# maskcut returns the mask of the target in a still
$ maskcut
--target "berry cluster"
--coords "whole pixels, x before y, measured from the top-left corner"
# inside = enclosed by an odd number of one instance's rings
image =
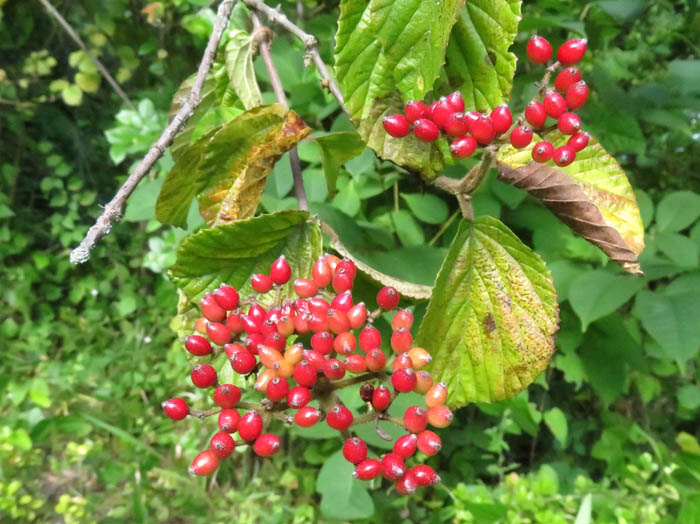
[[[515,123],[510,108],[505,104],[497,107],[488,114],[465,110],[465,104],[460,92],[456,91],[428,105],[420,101],[412,100],[405,105],[404,113],[388,115],[383,120],[384,129],[391,137],[402,138],[408,136],[412,130],[415,136],[422,141],[433,142],[443,134],[452,139],[450,146],[453,157],[464,158],[471,156],[478,148],[493,144],[504,144],[506,134],[512,146],[519,149],[525,148],[533,141],[534,131],[545,132],[548,118],[556,122],[553,126],[566,135],[571,135],[566,144],[556,148],[548,141],[537,142],[532,151],[532,159],[543,164],[551,159],[558,166],[567,166],[575,160],[576,154],[588,145],[591,136],[581,130],[581,118],[573,111],[584,105],[589,95],[589,90],[578,68],[573,66],[583,58],[588,42],[582,39],[565,42],[558,50],[557,61],[548,68],[540,93],[542,100],[532,100]],[[553,51],[549,42],[541,36],[534,36],[527,44],[527,56],[536,64],[546,64],[552,57]],[[550,74],[560,67],[565,66],[556,76],[553,90],[547,85]]]
[[[206,475],[214,472],[222,459],[229,457],[237,446],[251,445],[258,456],[274,455],[282,444],[277,434],[263,432],[273,419],[308,428],[323,420],[344,437],[343,455],[356,466],[353,474],[357,479],[370,480],[380,475],[395,483],[397,492],[408,495],[419,487],[436,483],[441,479],[432,468],[424,464],[407,467],[405,463],[417,450],[427,456],[436,455],[441,447],[440,437],[426,427],[443,428],[452,422],[452,411],[445,405],[448,391],[443,383],[434,384],[432,375],[423,369],[432,359],[424,348],[414,346],[412,337],[413,313],[408,309],[397,310],[393,317],[390,344],[394,354],[389,358],[381,348],[382,336],[372,322],[382,313],[396,310],[401,298],[394,287],[384,287],[377,294],[378,309],[370,313],[363,302],[354,303],[352,291],[357,269],[352,261],[327,254],[315,262],[311,278],[294,280],[295,300],[282,300],[282,286],[291,279],[291,268],[283,256],[273,263],[268,274],[251,275],[251,286],[260,295],[277,289],[275,303],[267,310],[254,295],[242,302],[235,287],[224,285],[203,297],[200,304],[202,316],[195,324],[196,334],[186,337],[184,344],[188,352],[200,358],[224,351],[235,373],[255,377],[254,388],[263,399],[258,402],[241,401],[242,391],[233,384],[218,384],[216,371],[210,364],[200,363],[191,372],[192,383],[199,388],[214,388],[213,401],[218,407],[203,411],[193,411],[182,398],[173,398],[162,403],[165,414],[175,421],[191,415],[201,418],[217,414],[219,431],[212,438],[208,449],[198,454],[189,469],[193,474]],[[378,458],[370,458],[367,445],[361,438],[350,436],[349,429],[354,425],[385,419],[404,427],[409,432],[395,441],[393,452]],[[414,391],[424,396],[425,406],[410,406],[401,419],[390,416],[387,411],[397,395]],[[367,412],[355,414],[340,401],[336,390],[358,383]],[[232,435],[237,432],[241,440],[234,440]],[[345,378],[347,372],[357,376]]]

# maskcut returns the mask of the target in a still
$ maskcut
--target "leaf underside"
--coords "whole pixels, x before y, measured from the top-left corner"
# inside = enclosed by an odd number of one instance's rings
[[[527,387],[546,367],[554,350],[554,335],[558,328],[558,306],[551,276],[541,258],[527,247],[500,220],[482,215],[472,223],[463,220],[438,276],[432,297],[416,338],[416,344],[425,348],[434,356],[430,369],[436,381],[446,382],[450,393],[448,404],[456,408],[472,402],[490,402],[511,398]]]

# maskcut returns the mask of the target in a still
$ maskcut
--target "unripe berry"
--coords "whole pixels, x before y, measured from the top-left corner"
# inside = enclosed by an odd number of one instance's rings
[[[367,311],[364,303],[360,302],[352,307],[347,314],[351,329],[358,329],[366,323],[367,317]]]
[[[425,402],[427,407],[429,408],[442,405],[446,402],[448,394],[448,390],[446,384],[442,382],[439,382],[431,387],[427,393],[425,397]]]
[[[202,334],[206,334],[206,325],[209,321],[204,317],[199,317],[195,323],[194,325],[194,329],[198,332]]]
[[[310,406],[306,406],[298,410],[294,417],[294,420],[297,425],[301,427],[310,427],[316,424],[320,420],[322,415],[321,411],[314,407]]]
[[[570,87],[569,88],[566,93],[566,101],[568,106],[572,109],[576,109],[584,105],[588,98],[589,94],[589,89],[585,81],[580,81]]]
[[[327,355],[331,353],[333,349],[334,341],[333,335],[327,331],[321,331],[314,334],[311,338],[311,345],[313,349],[324,355]]]
[[[277,362],[283,359],[282,355],[279,351],[264,344],[260,344],[257,349],[259,358],[262,365],[268,368],[272,368],[275,362]]]
[[[497,134],[502,134],[509,130],[513,122],[512,112],[506,103],[493,109],[490,116],[493,126]]]
[[[415,479],[418,485],[423,487],[433,485],[441,481],[440,476],[436,473],[434,469],[427,465],[423,464],[419,464],[411,468],[409,471]]]
[[[541,127],[546,123],[547,113],[543,104],[538,101],[532,100],[526,107],[524,113],[526,119],[531,126],[536,129]]]
[[[345,441],[342,452],[346,460],[353,464],[358,464],[367,458],[367,445],[364,440],[358,437],[353,437]]]
[[[586,148],[590,140],[590,135],[586,132],[580,132],[568,138],[567,145],[573,148],[576,153]]]
[[[418,406],[412,406],[405,410],[403,418],[404,424],[407,430],[412,433],[420,433],[426,429],[428,421],[426,410]]]
[[[526,126],[519,126],[514,128],[510,135],[510,142],[513,147],[520,149],[528,146],[531,142],[533,138],[533,133],[532,129]]]
[[[464,113],[458,112],[450,114],[445,125],[445,130],[451,137],[464,137],[470,128],[470,121]]]
[[[382,384],[374,389],[372,397],[372,405],[376,411],[384,411],[388,408],[391,403],[392,399],[391,393],[387,387]]]
[[[217,374],[215,370],[211,365],[205,364],[199,364],[194,367],[191,373],[191,379],[194,385],[199,388],[207,388],[213,386],[217,381]]]
[[[356,342],[355,335],[349,331],[344,332],[337,335],[334,340],[334,348],[337,353],[343,355],[351,355],[354,351],[356,347]]]
[[[165,415],[174,420],[182,420],[187,416],[189,412],[189,408],[185,400],[181,398],[175,397],[177,398],[172,398],[163,402],[161,406]]]
[[[344,270],[340,270],[335,273],[332,280],[332,284],[333,290],[337,293],[341,293],[352,289],[354,282],[353,278],[350,273]]]
[[[329,427],[341,431],[346,430],[352,423],[354,418],[352,412],[346,407],[341,405],[337,405],[330,409],[326,416],[326,421]]]
[[[411,123],[428,116],[428,108],[423,102],[415,100],[411,100],[406,103],[404,110],[405,115],[407,120]]]
[[[413,369],[417,370],[421,369],[429,364],[432,360],[432,358],[428,351],[423,348],[419,347],[413,347],[408,351],[412,364]]]
[[[356,374],[364,373],[367,369],[367,362],[364,356],[357,354],[352,354],[347,357],[344,362],[347,371],[351,373]]]
[[[543,141],[536,143],[532,151],[532,157],[536,162],[543,163],[547,162],[552,156],[554,151],[554,147],[550,142],[546,141]]]
[[[311,392],[309,388],[302,386],[298,385],[291,388],[288,393],[286,401],[288,406],[294,409],[299,409],[305,406],[310,402],[311,398]]]
[[[418,119],[414,124],[413,130],[414,134],[419,140],[427,142],[432,142],[436,140],[439,136],[439,129],[437,125],[430,120],[426,119]]]
[[[558,128],[561,133],[568,135],[572,135],[577,134],[581,127],[581,121],[579,117],[575,113],[567,112],[560,116],[557,123]]]
[[[277,377],[282,378],[287,378],[292,377],[294,369],[294,364],[285,359],[273,363],[272,369]]]
[[[219,464],[219,460],[216,454],[213,450],[209,449],[199,453],[193,461],[189,469],[190,474],[202,475],[203,476],[209,475],[215,471]]]
[[[533,63],[539,64],[543,64],[551,59],[553,52],[551,45],[545,38],[535,35],[528,42],[526,49],[526,53],[528,57]]]
[[[557,166],[564,167],[570,165],[574,161],[576,157],[576,152],[571,146],[565,145],[559,147],[555,149],[552,156],[553,160]]]
[[[243,327],[241,319],[241,314],[240,310],[236,309],[229,314],[226,319],[226,326],[231,332],[235,334],[243,332]]]
[[[402,138],[408,135],[410,131],[410,123],[404,115],[398,114],[394,114],[384,117],[382,122],[385,130],[390,136],[397,138]]]
[[[403,495],[409,495],[415,492],[418,486],[417,480],[409,469],[400,479],[398,479],[395,484],[395,488],[398,494]]]
[[[331,309],[335,309],[341,311],[345,313],[349,312],[353,305],[353,299],[351,291],[345,291],[345,292],[337,294],[333,299],[331,303]]]
[[[227,327],[223,323],[217,322],[209,322],[207,325],[207,335],[212,342],[219,345],[223,345],[229,342],[231,338],[231,334]]]
[[[328,310],[327,317],[328,326],[331,332],[337,335],[346,332],[350,329],[350,324],[346,313],[342,311],[332,308]]]
[[[326,360],[323,371],[326,377],[330,380],[338,380],[344,377],[346,371],[344,363],[335,358]]]
[[[235,448],[235,442],[229,434],[225,432],[219,432],[213,436],[210,442],[210,449],[216,454],[219,459],[224,459],[229,457],[233,452]]]
[[[282,255],[271,265],[270,272],[270,276],[272,280],[275,284],[280,285],[284,284],[288,282],[291,276],[291,268],[284,255]]]
[[[241,438],[246,441],[254,441],[260,436],[263,426],[263,421],[261,416],[255,411],[247,411],[241,418],[238,424],[238,433]]]
[[[207,318],[207,320],[214,322],[222,322],[226,317],[226,310],[219,305],[212,293],[208,293],[201,299],[200,304],[202,315]]]
[[[416,372],[417,381],[416,385],[413,391],[417,393],[422,395],[426,394],[433,385],[433,378],[429,371],[421,370]]]
[[[222,409],[218,417],[218,425],[221,431],[228,433],[234,433],[238,428],[241,417],[238,411],[234,409]]]
[[[368,325],[361,331],[359,337],[359,341],[360,349],[365,353],[373,349],[381,347],[381,335],[379,331],[373,325]]]
[[[277,329],[280,335],[287,337],[294,333],[295,328],[294,321],[290,316],[286,315],[281,315],[277,323]]]
[[[465,136],[467,137],[458,138],[452,141],[450,145],[450,150],[453,156],[460,158],[466,158],[470,156],[474,153],[476,149],[478,144],[474,138],[470,136]]]
[[[315,350],[304,350],[304,359],[318,372],[322,372],[326,361],[325,356],[321,353]]]
[[[282,445],[280,439],[276,434],[266,433],[259,436],[256,440],[253,447],[256,454],[264,457],[274,455]]]
[[[417,448],[417,435],[414,433],[411,433],[404,435],[396,440],[393,447],[393,453],[399,456],[404,459],[407,459],[414,455]]]
[[[185,347],[190,354],[197,356],[201,356],[206,355],[211,353],[212,349],[210,342],[205,338],[201,336],[197,335],[192,335],[185,338]]]
[[[400,369],[392,374],[392,385],[399,393],[407,393],[413,390],[417,382],[416,373],[411,369]]]
[[[253,371],[257,363],[256,357],[246,350],[244,351],[240,351],[234,354],[231,361],[234,371],[242,375],[246,375]]]
[[[315,385],[317,378],[317,371],[310,363],[305,360],[298,362],[295,366],[293,374],[295,380],[300,386],[312,387]]]
[[[266,369],[257,376],[254,385],[255,390],[262,393],[265,393],[269,384],[272,379],[276,378],[276,373],[274,369]]]
[[[566,93],[570,86],[580,81],[582,77],[581,73],[579,69],[575,67],[567,67],[558,73],[555,79],[555,89],[562,93]]]
[[[371,480],[375,478],[380,474],[381,468],[381,464],[379,460],[375,459],[366,459],[358,464],[352,474],[354,478],[366,481]]]
[[[472,123],[470,128],[470,132],[473,137],[479,144],[486,145],[492,142],[496,135],[496,131],[493,123],[490,117],[482,115],[480,118]]]
[[[214,291],[214,298],[219,305],[224,309],[230,311],[236,309],[239,304],[239,293],[233,286],[222,284],[218,289]]]
[[[312,297],[317,294],[318,288],[314,281],[310,279],[298,279],[294,281],[294,289],[296,294],[304,298]]]
[[[553,118],[557,119],[567,111],[567,105],[565,99],[560,94],[553,91],[549,91],[545,94],[543,103],[546,114]]]
[[[412,368],[413,366],[411,359],[407,352],[405,353],[401,353],[397,355],[395,359],[392,367],[392,371],[395,371],[399,369],[405,369]]]
[[[226,409],[235,407],[241,399],[241,391],[237,386],[230,384],[224,384],[217,387],[213,395],[214,402],[222,408]]]
[[[395,480],[401,477],[405,472],[406,468],[403,459],[399,456],[393,453],[388,453],[381,458],[381,473],[387,480]]]
[[[442,445],[440,437],[434,432],[429,430],[425,430],[418,434],[417,445],[419,451],[428,456],[435,456],[441,449]]]
[[[447,101],[450,106],[454,111],[459,112],[464,112],[465,104],[462,96],[459,91],[455,91],[446,97]]]
[[[265,391],[268,398],[273,402],[278,402],[285,398],[289,391],[289,382],[285,378],[275,377],[269,382]]]
[[[587,39],[577,39],[568,41],[561,45],[557,53],[557,58],[560,63],[565,66],[570,66],[579,62],[583,57],[586,51],[587,45]]]
[[[264,294],[270,291],[273,286],[273,282],[271,277],[267,275],[263,274],[251,274],[251,285],[254,291],[260,294]]]
[[[413,342],[413,338],[411,332],[402,328],[400,328],[392,333],[391,340],[391,346],[393,350],[397,353],[402,353],[406,352],[410,350]]]
[[[450,115],[456,111],[449,103],[446,97],[441,97],[438,101],[434,108],[432,112],[431,118],[435,125],[440,129],[444,129],[448,119]]]
[[[332,281],[333,271],[330,267],[328,263],[323,258],[319,258],[315,263],[313,267],[312,274],[314,282],[318,288],[324,288],[328,286]]]
[[[369,371],[376,372],[382,371],[386,365],[386,356],[382,350],[378,348],[371,350],[367,353],[366,358],[367,367]]]
[[[404,309],[397,312],[394,316],[392,320],[392,328],[394,331],[400,328],[410,330],[413,324],[414,316],[411,310],[407,309]]]
[[[453,415],[450,409],[443,405],[438,406],[434,406],[428,409],[428,421],[431,426],[438,428],[442,428],[446,427],[450,425],[453,419]]]

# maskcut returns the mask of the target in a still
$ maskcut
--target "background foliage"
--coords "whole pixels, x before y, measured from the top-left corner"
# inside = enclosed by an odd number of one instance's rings
[[[175,287],[163,274],[175,262],[174,251],[185,230],[161,226],[154,218],[155,199],[173,160],[167,155],[132,197],[123,220],[99,246],[88,265],[72,268],[66,255],[165,122],[173,93],[197,64],[214,18],[209,0],[171,0],[147,4],[123,0],[55,3],[125,88],[137,110],[123,108],[83,54],[35,2],[0,1],[0,230],[1,332],[5,342],[0,363],[0,517],[3,521],[102,522],[144,521],[193,522],[230,519],[235,508],[237,522],[307,522],[352,519],[394,522],[586,522],[590,513],[595,522],[700,522],[699,368],[700,330],[700,165],[700,16],[696,1],[619,0],[525,2],[514,52],[521,57],[528,37],[536,31],[558,42],[571,35],[588,35],[590,51],[582,67],[595,93],[582,116],[602,144],[621,161],[636,188],[647,232],[647,247],[641,258],[645,278],[627,277],[526,194],[490,178],[474,198],[475,213],[498,216],[545,258],[554,275],[563,321],[552,366],[528,391],[507,402],[473,405],[458,412],[457,422],[442,434],[445,448],[438,465],[445,484],[419,498],[399,499],[383,492],[352,489],[336,436],[290,434],[284,444],[288,451],[273,461],[258,461],[243,452],[211,482],[186,476],[186,466],[208,435],[203,425],[174,424],[160,415],[160,400],[181,392],[189,365],[167,322],[176,309]],[[305,68],[299,44],[280,34],[272,51],[292,106],[315,132],[298,146],[312,209],[336,229],[348,247],[380,270],[423,284],[431,284],[456,230],[456,202],[423,186],[417,177],[399,177],[397,169],[360,146],[342,167],[333,161],[336,144],[322,138],[326,132],[353,129],[332,98],[321,90],[315,70]],[[329,63],[338,10],[335,2],[282,4],[289,16],[320,39],[323,58]],[[285,158],[277,164],[263,192],[262,207],[268,211],[295,208],[289,165]],[[521,60],[514,90],[516,108],[529,99],[537,73]],[[265,104],[274,101],[262,63],[254,61]],[[335,193],[329,194],[324,169],[336,172]],[[370,297],[375,288],[367,281],[363,293]],[[200,225],[191,212],[188,230]]]

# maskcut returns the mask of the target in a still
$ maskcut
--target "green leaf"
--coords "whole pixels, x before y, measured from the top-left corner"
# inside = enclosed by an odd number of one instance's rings
[[[556,439],[557,439],[563,448],[566,444],[568,433],[568,426],[566,416],[562,410],[557,407],[554,407],[544,413],[543,417],[544,421]]]
[[[513,397],[529,385],[546,367],[554,350],[554,337],[558,321],[558,305],[550,274],[541,258],[527,247],[503,224],[495,218],[484,216],[476,219],[473,224],[463,220],[438,276],[432,297],[416,338],[416,344],[429,350],[434,358],[430,368],[436,380],[446,382],[450,391],[449,406],[459,406],[478,401],[491,402]]]
[[[576,517],[574,524],[590,524],[592,517],[592,496],[590,493],[585,496],[580,505]]]
[[[668,194],[660,201],[657,207],[656,218],[656,223],[660,231],[667,232],[677,232],[682,230],[693,224],[700,216],[700,194],[689,191],[677,191]]]
[[[47,382],[43,379],[39,378],[34,378],[31,383],[31,388],[29,391],[29,397],[34,403],[40,407],[45,408],[49,407],[51,405],[51,401],[49,389]]]
[[[391,218],[396,232],[402,244],[407,247],[418,246],[425,243],[425,237],[422,229],[411,213],[406,210],[400,209],[391,212]]]
[[[683,408],[689,410],[697,410],[700,406],[700,386],[692,384],[687,384],[678,389],[677,394],[679,405]]]
[[[82,102],[83,91],[81,90],[79,86],[73,84],[69,84],[61,90],[61,95],[64,102],[65,103],[70,106],[79,106]]]
[[[321,495],[321,511],[325,517],[344,521],[369,518],[374,514],[374,503],[366,489],[366,484],[352,477],[354,466],[344,459],[342,454],[339,450],[323,463],[316,482],[316,489]]]
[[[257,82],[253,65],[253,60],[256,49],[256,45],[252,37],[245,31],[233,27],[229,32],[229,39],[226,45],[225,56],[226,70],[231,84],[246,109],[262,105],[262,96]]]
[[[341,0],[335,52],[336,75],[349,112],[363,140],[383,158],[417,171],[432,179],[442,167],[442,156],[434,145],[421,142],[412,136],[401,139],[390,138],[384,130],[381,121],[384,115],[401,111],[404,100],[413,99],[423,100],[437,79],[445,58],[445,48],[461,3],[457,0],[444,0],[438,3],[432,0]]]
[[[123,218],[126,221],[140,221],[155,219],[155,206],[157,198],[163,184],[164,177],[157,177],[159,178],[142,180],[128,199]]]
[[[669,233],[659,232],[654,237],[655,243],[659,250],[676,264],[684,268],[693,268],[697,267],[700,260],[700,245],[687,236],[677,233]]]
[[[322,253],[322,243],[320,230],[314,223],[307,221],[308,213],[297,211],[286,211],[273,214],[264,215],[201,231],[187,237],[178,249],[176,262],[170,272],[171,279],[187,296],[190,301],[198,302],[204,294],[225,282],[239,289],[242,297],[251,294],[250,275],[254,273],[267,273],[273,261],[284,253],[292,268],[292,276],[284,291],[286,296],[293,296],[293,281],[298,278],[309,278],[315,261]]]
[[[331,195],[335,193],[337,177],[340,171],[340,167],[363,152],[365,145],[358,133],[354,131],[343,131],[312,138],[321,147],[322,161],[323,168],[326,176],[328,191]]]
[[[183,151],[165,181],[156,205],[156,216],[162,222],[184,227],[191,200],[196,197],[199,201],[200,213],[207,223],[216,225],[251,216],[254,212],[265,185],[266,178],[271,171],[277,159],[311,131],[292,110],[287,112],[279,103],[252,109],[236,117],[221,127],[205,135]]]
[[[83,92],[90,93],[94,93],[98,91],[101,80],[101,76],[97,73],[93,73],[79,72],[75,74],[74,79],[76,84]]]
[[[581,321],[581,330],[585,332],[590,323],[613,312],[628,301],[636,293],[645,286],[645,282],[641,279],[623,275],[616,275],[604,270],[591,270],[580,275],[572,281],[569,290],[569,302]]]
[[[449,210],[445,201],[435,195],[428,193],[410,193],[412,194],[402,193],[401,195],[411,211],[419,220],[431,224],[440,224],[446,220],[448,216]]]

